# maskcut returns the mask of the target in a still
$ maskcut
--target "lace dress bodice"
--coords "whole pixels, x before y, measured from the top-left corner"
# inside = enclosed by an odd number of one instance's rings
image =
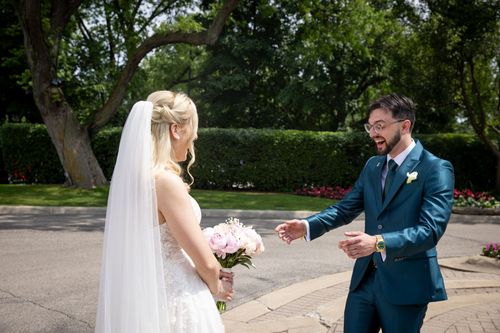
[[[164,269],[167,286],[167,293],[172,293],[178,296],[186,292],[187,291],[192,292],[191,288],[187,288],[188,286],[206,288],[206,285],[202,282],[195,269],[192,260],[180,246],[171,233],[167,223],[164,223],[160,225],[162,252],[164,263]],[[197,202],[192,197],[191,200],[194,213],[199,224],[201,220],[201,210]]]
[[[214,333],[224,332],[221,318],[215,305],[215,302],[207,286],[202,280],[198,274],[191,259],[181,247],[171,233],[167,223],[160,224],[160,229],[162,248],[163,266],[170,323],[171,323],[171,332],[179,333],[184,332]],[[201,221],[201,210],[197,202],[192,197],[191,199],[193,210],[199,224]]]

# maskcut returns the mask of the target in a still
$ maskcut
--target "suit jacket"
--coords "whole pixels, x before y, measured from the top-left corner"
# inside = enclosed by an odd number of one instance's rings
[[[420,142],[416,141],[416,145],[397,170],[386,198],[382,201],[381,175],[387,156],[374,156],[368,160],[352,189],[343,200],[319,213],[308,218],[311,241],[328,231],[350,222],[364,210],[365,214],[365,232],[371,235],[382,234],[386,247],[386,260],[383,262],[379,253],[374,253],[373,257],[378,267],[375,279],[376,286],[390,303],[398,305],[420,304],[447,299],[443,279],[438,266],[436,247],[437,243],[445,231],[452,210],[454,182],[454,171],[450,162],[440,159],[424,149]],[[350,286],[351,291],[358,287],[369,265],[372,255],[356,259]],[[417,178],[409,183],[407,173],[418,172]]]

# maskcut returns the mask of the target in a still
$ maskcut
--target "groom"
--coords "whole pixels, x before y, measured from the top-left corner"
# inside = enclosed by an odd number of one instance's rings
[[[349,223],[361,213],[365,211],[365,231],[346,232],[347,239],[340,241],[339,246],[350,258],[357,259],[354,266],[344,317],[344,329],[346,333],[378,332],[381,327],[384,333],[419,332],[424,320],[428,302],[447,300],[443,279],[438,266],[436,248],[437,243],[445,231],[451,213],[454,183],[453,167],[449,162],[438,158],[423,148],[420,142],[413,139],[411,134],[415,121],[415,106],[409,98],[394,93],[377,99],[369,108],[369,118],[365,128],[374,142],[378,155],[368,160],[349,194],[340,202],[304,220],[290,220],[276,227],[279,237],[287,243],[300,238],[312,240],[333,229]]]

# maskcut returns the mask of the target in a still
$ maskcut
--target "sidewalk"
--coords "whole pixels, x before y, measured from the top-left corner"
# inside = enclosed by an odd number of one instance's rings
[[[92,333],[94,327],[105,212],[104,208],[0,206],[0,311],[0,332],[31,333]],[[229,216],[241,218],[244,223],[255,227],[262,236],[266,245],[266,254],[255,258],[256,270],[249,271],[243,268],[237,272],[237,295],[223,317],[227,333],[330,333],[343,331],[343,311],[353,262],[335,247],[345,231],[362,230],[364,223],[362,215],[352,223],[311,242],[298,242],[288,247],[275,236],[274,227],[285,219],[306,217],[313,212],[217,210],[203,210],[203,227],[215,225]],[[475,256],[485,241],[499,241],[500,229],[500,216],[453,214],[445,235],[438,245],[441,265],[449,297],[449,301],[434,303],[429,306],[422,333],[459,332],[500,332],[500,266],[472,260],[485,258]]]
[[[343,332],[343,311],[347,295],[351,272],[347,271],[306,281],[275,291],[239,306],[223,314],[227,333],[311,333],[332,333]],[[440,263],[445,281],[449,299],[444,302],[436,302],[429,305],[421,333],[460,332],[500,332],[500,262],[478,256],[442,259]]]

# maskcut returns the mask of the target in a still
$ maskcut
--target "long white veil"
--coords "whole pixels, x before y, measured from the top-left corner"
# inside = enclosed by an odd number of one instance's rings
[[[104,238],[100,288],[95,333],[134,333],[141,332],[162,333],[169,332],[168,323],[165,284],[163,274],[163,267],[154,182],[152,171],[152,149],[151,126],[152,102],[139,101],[133,106],[123,129],[116,163],[112,178],[108,200]]]

